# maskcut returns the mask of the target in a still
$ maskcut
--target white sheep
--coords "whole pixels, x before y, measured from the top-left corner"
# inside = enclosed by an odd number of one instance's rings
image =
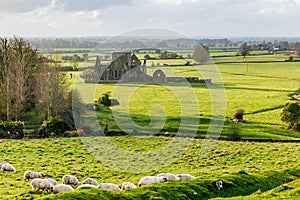
[[[175,174],[169,173],[161,173],[156,176],[161,177],[165,177],[169,180],[167,181],[172,180],[176,180],[176,178]]]
[[[62,192],[67,192],[74,191],[74,190],[71,186],[63,184],[58,184],[56,185],[55,185],[53,189],[53,193],[56,194]]]
[[[30,183],[30,187],[31,185],[32,190],[40,190],[38,189],[49,191],[47,190],[53,191],[54,186],[46,179],[37,178],[33,179]]]
[[[88,184],[97,186],[98,184],[98,182],[94,179],[90,178],[85,179],[82,183],[83,184]]]
[[[120,192],[118,191],[122,191],[119,187],[118,185],[111,183],[100,183],[98,186],[98,188],[100,188],[104,190],[115,191]]]
[[[134,189],[136,188],[136,185],[130,182],[123,182],[121,188],[121,190]]]
[[[176,179],[179,180],[191,180],[195,178],[195,177],[189,174],[176,174]]]
[[[43,177],[43,173],[39,172],[35,172],[30,170],[28,170],[24,172],[24,180],[26,180],[38,178],[42,178]]]
[[[138,187],[145,185],[153,183],[158,183],[167,181],[167,178],[165,177],[149,176],[144,176],[146,177],[141,178],[138,185],[140,186]]]
[[[76,189],[87,188],[99,188],[97,186],[89,184],[81,184],[83,185],[79,185]]]
[[[215,182],[217,188],[219,189],[217,190],[221,190],[223,187],[223,181],[219,180],[217,182],[216,180],[216,184]]]
[[[4,162],[1,167],[1,171],[11,171],[16,172],[16,170],[10,163]]]
[[[64,175],[62,179],[62,183],[65,184],[73,185],[76,186],[80,185],[80,183],[76,177],[72,175]]]
[[[0,165],[0,169],[3,167],[1,166],[7,163],[8,162],[1,162]]]
[[[58,182],[50,178],[47,178],[47,179],[51,184],[55,186],[56,184],[57,186]]]

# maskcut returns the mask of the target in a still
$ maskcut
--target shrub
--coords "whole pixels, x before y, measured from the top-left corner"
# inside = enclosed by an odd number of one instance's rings
[[[114,106],[120,105],[119,104],[119,103],[117,99],[110,99],[110,92],[108,92],[103,95],[103,96],[99,98],[97,103],[101,104],[107,107]]]
[[[229,139],[233,141],[240,141],[242,138],[240,132],[240,127],[236,124],[232,124],[231,131],[231,132],[228,136]]]
[[[237,109],[235,114],[234,114],[233,118],[237,119],[239,121],[244,121],[243,118],[244,113],[245,113],[244,109],[240,108],[241,109]]]
[[[286,103],[280,116],[282,122],[289,124],[288,129],[294,129],[299,130],[297,124],[299,123],[300,119],[300,107],[298,103]]]
[[[68,131],[64,132],[64,137],[81,137],[83,135],[83,131],[79,130],[74,130],[72,131]]]
[[[23,138],[24,134],[23,135],[24,122],[18,121],[0,121],[0,132],[1,130],[0,137],[3,138],[11,138],[15,139],[19,138]],[[11,134],[6,134],[9,132]]]
[[[68,126],[67,126],[66,122],[59,118],[55,117],[53,118],[49,118],[48,120],[44,120],[38,131],[38,135],[42,137],[49,137],[52,132],[53,132],[55,136],[60,135],[66,131]]]

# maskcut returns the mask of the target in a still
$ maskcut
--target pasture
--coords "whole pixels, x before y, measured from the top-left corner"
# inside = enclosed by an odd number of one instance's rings
[[[286,125],[280,121],[280,114],[285,103],[290,101],[288,95],[300,88],[299,82],[300,62],[284,62],[289,55],[255,55],[244,58],[234,56],[233,52],[216,52],[213,61],[217,64],[215,69],[213,64],[189,66],[182,66],[187,60],[157,60],[148,66],[149,76],[157,69],[163,70],[167,76],[178,76],[206,78],[213,78],[212,86],[201,83],[176,83],[170,82],[161,84],[149,83],[91,84],[84,84],[80,78],[80,72],[72,72],[78,79],[69,80],[79,92],[87,111],[83,117],[85,125],[99,124],[102,129],[107,125],[110,131],[120,131],[123,127],[128,133],[137,132],[141,136],[69,138],[55,138],[36,140],[0,140],[0,162],[5,161],[10,162],[17,169],[16,173],[0,172],[0,199],[87,199],[173,199],[220,199],[225,198],[242,199],[273,198],[295,199],[299,198],[299,179],[300,175],[299,156],[300,144],[296,141],[291,143],[243,142],[215,141],[197,140],[181,137],[175,139],[170,137],[148,137],[165,131],[182,136],[190,135],[194,130],[196,136],[206,136],[213,115],[212,106],[215,101],[220,101],[225,104],[217,104],[216,110],[225,110],[225,115],[217,119],[225,122],[220,137],[227,138],[236,128],[243,139],[300,140],[300,133],[285,129]],[[60,182],[63,175],[68,174],[76,175],[80,182],[89,176],[101,182],[109,182],[121,185],[123,181],[130,181],[137,184],[140,178],[147,175],[155,175],[161,172],[180,173],[190,173],[198,178],[194,180],[182,182],[175,181],[143,187],[117,194],[100,190],[86,189],[64,194],[54,195],[49,192],[31,191],[28,181],[23,181],[23,173],[27,170],[41,171],[47,176]],[[90,107],[99,97],[110,91],[113,97],[119,101],[121,105],[90,112]],[[238,108],[243,108],[246,112],[244,118],[247,122],[236,124],[229,120]],[[225,182],[226,188],[222,191],[214,190],[213,183],[220,179]],[[181,149],[169,148],[174,140],[179,144],[190,144]],[[165,148],[168,154],[164,158],[157,152]],[[146,162],[148,154],[152,156],[153,162]],[[182,119],[186,119],[184,126],[180,130]],[[208,148],[207,155],[202,150]],[[166,63],[173,66],[161,66]],[[131,153],[138,157],[130,157]],[[110,141],[114,146],[107,145]],[[223,98],[223,92],[227,97]],[[84,67],[84,63],[79,64]]]
[[[208,78],[212,78],[213,83],[211,86],[201,83],[192,83],[188,85],[184,83],[174,83],[170,82],[162,84],[146,83],[95,84],[83,84],[80,80],[75,84],[82,92],[82,100],[86,103],[91,104],[105,93],[111,92],[112,96],[120,102],[120,106],[112,107],[111,110],[105,110],[96,113],[100,124],[103,128],[106,123],[111,131],[119,131],[120,128],[113,119],[117,113],[121,121],[128,121],[128,110],[130,119],[139,126],[139,130],[143,130],[143,128],[148,126],[151,121],[150,116],[159,117],[166,117],[165,123],[160,126],[171,133],[176,134],[180,125],[180,120],[182,116],[186,116],[190,117],[194,120],[199,120],[199,125],[195,124],[191,124],[185,132],[196,130],[198,135],[202,136],[206,135],[212,114],[212,101],[223,101],[222,107],[216,109],[225,109],[225,126],[220,136],[227,137],[232,131],[232,124],[229,118],[233,116],[237,108],[241,108],[245,109],[246,113],[245,117],[246,123],[239,123],[240,134],[244,138],[283,139],[296,139],[300,138],[300,134],[289,130],[284,129],[287,126],[280,121],[280,115],[283,105],[290,101],[288,95],[294,92],[300,87],[299,82],[300,62],[283,62],[289,56],[281,54],[274,55],[259,55],[249,56],[245,58],[241,57],[218,57],[213,59],[216,65],[174,66],[156,66],[156,63],[152,66],[147,66],[149,75],[153,74],[155,70],[160,69],[168,76],[178,76]],[[157,60],[156,62],[168,62],[173,64],[177,62],[184,62],[181,60]],[[162,108],[151,114],[151,108],[159,104]],[[188,111],[183,114],[181,104],[186,105]],[[215,94],[212,98],[210,92],[220,93],[219,97]],[[224,89],[216,87],[221,84],[224,84]],[[226,98],[224,99],[222,95],[225,91]],[[129,102],[129,107],[124,106]],[[196,100],[191,99],[195,96]],[[221,79],[217,80],[219,76]]]
[[[299,155],[300,145],[297,143],[261,143],[245,142],[247,143],[218,141],[209,153],[201,156],[200,151],[203,147],[204,141],[181,138],[182,142],[191,142],[191,144],[184,153],[180,155],[171,163],[157,170],[139,173],[139,171],[133,172],[127,172],[117,168],[112,168],[99,157],[100,159],[91,155],[92,149],[84,144],[83,140],[76,138],[59,138],[55,139],[31,140],[0,140],[0,147],[2,152],[0,157],[1,161],[7,161],[14,165],[17,170],[17,173],[3,172],[0,173],[0,199],[30,199],[50,196],[51,198],[56,199],[57,195],[52,196],[50,192],[32,191],[29,185],[29,181],[23,181],[23,175],[24,171],[29,170],[41,171],[47,176],[60,182],[63,175],[68,174],[73,174],[81,181],[86,178],[91,177],[101,182],[110,182],[121,185],[123,181],[130,181],[137,184],[140,178],[146,175],[155,175],[160,172],[183,173],[189,173],[197,177],[196,181],[189,182],[168,182],[127,192],[119,196],[109,192],[100,192],[101,195],[108,197],[114,195],[113,197],[124,198],[129,195],[128,199],[148,194],[148,198],[163,195],[169,195],[169,199],[175,199],[176,195],[188,195],[186,192],[196,191],[201,194],[202,187],[206,188],[203,192],[207,192],[204,197],[218,197],[218,192],[209,187],[212,181],[220,179],[239,188],[239,192],[235,191],[228,191],[223,194],[229,196],[248,195],[261,189],[264,192],[275,188],[283,184],[289,183],[297,179],[300,175],[299,168]],[[151,152],[154,154],[156,151],[172,142],[173,138],[159,137],[111,137],[109,138],[99,137],[89,139],[99,144],[105,144],[107,140],[113,142],[118,149],[135,153],[143,158],[144,153]],[[248,186],[242,184],[244,189],[241,187],[240,183],[245,181],[255,181],[251,184],[258,185],[250,190]],[[133,168],[136,162],[128,160],[126,156],[120,160],[130,164]],[[100,191],[87,191],[83,190],[84,193],[88,192],[91,196]],[[178,189],[178,192],[174,192],[174,187],[178,188],[182,187],[186,185],[182,190]],[[281,172],[288,169],[292,172],[287,173]],[[243,177],[247,173],[251,178]],[[262,186],[270,181],[270,185]],[[115,162],[121,161],[116,158]],[[106,153],[110,153],[109,148]],[[198,199],[202,199],[200,195]],[[154,191],[161,191],[157,193]]]

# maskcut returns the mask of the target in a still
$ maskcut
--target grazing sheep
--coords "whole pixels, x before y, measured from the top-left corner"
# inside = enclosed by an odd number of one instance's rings
[[[165,177],[169,180],[167,181],[171,180],[175,180],[176,178],[175,174],[169,173],[161,173],[156,176],[161,177]]]
[[[50,178],[47,178],[48,181],[54,186],[58,184],[58,182]]]
[[[195,178],[195,177],[189,174],[177,174],[176,177],[177,180],[190,180]]]
[[[158,183],[167,181],[168,179],[165,177],[150,176],[146,176],[142,178],[141,178],[138,185],[140,186],[138,187],[145,185],[153,183]]]
[[[223,187],[223,181],[219,180],[217,181],[215,182],[217,183],[215,183],[218,190],[221,190]]]
[[[53,192],[55,194],[62,192],[67,192],[74,191],[74,190],[71,186],[63,184],[57,184],[55,187],[54,185]]]
[[[8,162],[1,162],[0,165],[0,169],[3,167],[1,166],[7,163]]]
[[[62,179],[62,183],[65,184],[73,185],[76,186],[80,185],[80,183],[76,177],[72,175],[64,175]]]
[[[98,186],[98,188],[100,188],[104,190],[114,191],[118,191],[116,192],[123,191],[118,187],[120,186],[115,185],[117,184],[107,183],[100,183]]]
[[[121,188],[121,190],[134,189],[136,188],[136,185],[130,182],[123,182]]]
[[[83,184],[88,184],[98,186],[98,182],[94,179],[90,178],[85,179],[82,183]]]
[[[33,179],[30,183],[30,187],[31,185],[32,190],[37,190],[41,189],[42,190],[46,190],[48,193],[48,190],[53,191],[54,186],[46,179],[37,178]]]
[[[1,167],[1,171],[11,171],[16,172],[16,170],[10,163],[4,162]]]
[[[99,188],[97,186],[89,184],[81,184],[83,185],[79,185],[76,189],[87,188]]]
[[[24,180],[26,180],[38,178],[42,178],[43,176],[44,175],[40,172],[36,172],[29,170],[28,170],[24,172]]]

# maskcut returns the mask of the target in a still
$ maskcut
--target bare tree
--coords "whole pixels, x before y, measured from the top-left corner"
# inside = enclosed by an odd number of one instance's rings
[[[32,85],[31,83],[34,79],[36,69],[39,62],[38,52],[27,42],[24,39],[14,38],[10,40],[5,39],[1,39],[0,44],[1,51],[0,53],[2,58],[0,62],[1,67],[0,74],[1,80],[0,84],[1,92],[4,97],[6,106],[6,119],[8,120],[12,119],[19,120],[26,110],[28,104],[31,100],[32,92]]]
[[[52,64],[45,64],[39,68],[36,87],[36,106],[42,115],[43,115],[47,118],[54,117],[58,116],[66,110],[68,104],[67,100],[68,92],[68,86],[65,75],[62,74],[59,70],[59,66]]]

